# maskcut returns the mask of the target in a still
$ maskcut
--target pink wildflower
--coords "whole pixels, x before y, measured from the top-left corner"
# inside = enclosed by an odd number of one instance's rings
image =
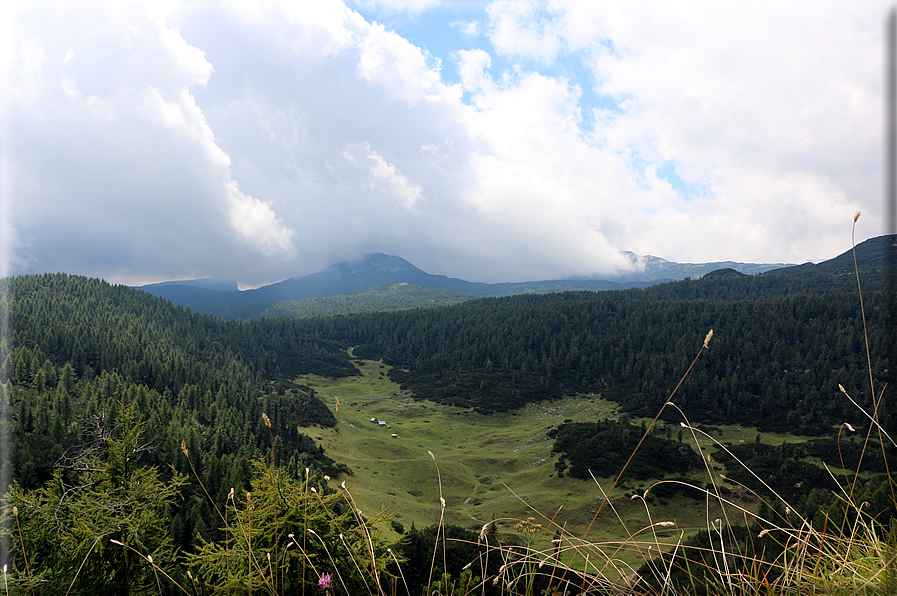
[[[331,591],[332,585],[332,574],[326,573],[322,574],[318,581],[318,587],[327,592]]]

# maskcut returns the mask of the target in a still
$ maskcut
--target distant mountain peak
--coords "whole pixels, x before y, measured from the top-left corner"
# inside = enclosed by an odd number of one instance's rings
[[[409,270],[420,271],[419,269],[403,258],[393,255],[386,254],[381,252],[369,253],[362,258],[361,262],[367,264],[376,266],[393,271],[398,271]]]
[[[324,274],[331,276],[358,275],[366,275],[379,273],[394,274],[405,272],[416,274],[425,275],[422,271],[404,259],[400,257],[379,252],[374,252],[352,261],[342,261],[329,266],[325,271],[295,278],[296,280],[312,278]]]
[[[619,253],[627,257],[635,264],[644,262],[647,263],[672,263],[660,257],[649,255],[639,255],[631,251],[622,251]]]
[[[751,275],[779,268],[791,266],[791,264],[779,263],[767,263],[763,264],[722,261],[703,263],[680,263],[671,261],[651,255],[645,255],[641,256],[631,251],[620,251],[637,268],[633,271],[623,271],[605,278],[610,280],[632,282],[636,281],[653,282],[679,280],[687,277],[698,278],[713,271],[723,269],[729,269],[739,273]]]

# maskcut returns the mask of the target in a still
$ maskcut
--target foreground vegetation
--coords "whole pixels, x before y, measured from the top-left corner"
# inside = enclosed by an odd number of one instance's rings
[[[391,526],[405,535],[392,545],[385,537],[389,513],[364,513],[347,483],[306,469],[298,478],[272,461],[256,460],[250,490],[241,495],[232,490],[220,504],[209,498],[224,535],[191,551],[178,552],[164,528],[170,520],[167,510],[188,479],[177,474],[163,481],[156,468],[135,462],[150,447],[142,438],[145,427],[134,417],[134,406],[122,406],[111,432],[97,431],[92,444],[57,470],[49,483],[30,491],[14,486],[4,510],[14,522],[8,535],[19,547],[14,550],[13,571],[7,578],[13,591],[33,589],[77,593],[191,593],[260,591],[275,594],[319,589],[327,593],[415,593],[421,586],[441,594],[613,593],[624,591],[672,593],[886,593],[893,588],[897,532],[882,527],[868,511],[855,475],[839,486],[842,515],[814,521],[793,510],[760,478],[761,490],[753,493],[763,505],[754,512],[721,483],[725,479],[703,466],[709,483],[702,489],[692,486],[713,509],[704,531],[686,540],[673,520],[652,518],[651,493],[668,495],[666,481],[625,499],[645,509],[648,523],[628,524],[620,501],[609,498],[635,458],[626,461],[610,488],[595,487],[626,533],[619,539],[599,539],[587,529],[573,533],[553,515],[537,511],[500,531],[498,519],[483,524],[478,533],[445,524],[446,503],[439,480],[440,523],[424,530]],[[734,452],[694,426],[682,423],[694,446],[710,443],[735,458]],[[273,447],[275,440],[270,417],[260,417]],[[441,462],[430,452],[430,465],[441,480]],[[192,454],[184,441],[180,451],[193,471]],[[650,438],[650,424],[641,437]]]
[[[133,290],[60,274],[7,279],[15,349],[0,344],[0,362],[9,377],[0,387],[10,415],[13,483],[5,495],[6,590],[17,593],[189,593],[506,594],[631,592],[642,593],[886,593],[894,588],[897,539],[892,438],[880,422],[886,410],[877,378],[884,360],[870,356],[885,342],[881,333],[864,332],[871,301],[873,322],[883,317],[884,296],[874,296],[850,315],[846,296],[731,298],[740,281],[683,282],[653,294],[629,292],[599,297],[580,294],[475,302],[433,311],[331,318],[305,322],[270,320],[228,322],[192,313]],[[784,426],[818,436],[774,445],[759,432],[742,439],[731,430],[752,416],[764,432]],[[392,464],[434,481],[378,495],[371,478],[396,474]],[[725,338],[699,337],[685,329],[714,321],[726,326]],[[525,439],[514,420],[551,412]],[[537,476],[554,491],[550,501],[522,481]],[[849,387],[834,392],[816,385],[840,376]],[[615,405],[594,394],[570,395],[587,386],[619,399]],[[495,516],[498,486],[513,505]],[[446,452],[452,430],[466,439]],[[689,521],[668,514],[687,509],[694,514]],[[404,413],[379,426],[384,411]],[[394,496],[395,514],[380,508]],[[415,512],[403,505],[428,501]],[[729,296],[708,302],[707,292]],[[493,479],[495,465],[509,467]]]

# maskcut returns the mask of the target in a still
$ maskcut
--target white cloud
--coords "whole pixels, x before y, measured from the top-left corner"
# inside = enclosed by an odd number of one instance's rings
[[[853,212],[862,208],[874,223],[880,195],[881,5],[868,3],[738,5],[699,1],[675,4],[502,0],[445,24],[464,34],[484,33],[492,44],[447,51],[445,69],[459,69],[460,84],[446,84],[440,61],[407,39],[334,0],[310,3],[266,0],[259,2],[140,3],[28,4],[15,11],[15,38],[0,42],[0,66],[7,63],[3,111],[10,138],[7,147],[8,195],[16,197],[10,227],[19,247],[19,271],[62,270],[128,279],[225,276],[253,285],[299,275],[372,250],[400,254],[426,270],[489,282],[607,273],[626,265],[617,252],[626,249],[676,260],[801,260],[830,257],[843,250]],[[416,12],[451,10],[441,3],[378,3],[373,9]],[[685,197],[657,171],[670,166],[694,190]]]
[[[367,141],[350,145],[339,154],[345,161],[357,167],[367,174],[359,183],[359,187],[366,187],[375,192],[383,192],[388,200],[393,200],[398,204],[413,212],[417,204],[423,197],[423,189],[404,174],[393,164],[386,161],[377,151],[373,150]],[[438,152],[438,148],[432,146],[431,152]]]
[[[370,9],[376,9],[397,12],[405,12],[417,14],[423,11],[440,5],[440,0],[355,0],[359,6]]]
[[[475,21],[455,21],[450,23],[451,27],[459,30],[462,36],[469,41],[475,39],[480,36],[480,31],[481,25],[479,21],[473,20]]]
[[[224,0],[224,5],[230,14],[235,15],[248,27],[238,27],[235,33],[246,35],[257,32],[276,44],[286,46],[298,55],[306,55],[313,58],[332,57],[354,46],[359,36],[363,34],[368,25],[359,14],[351,10],[340,0],[319,0],[315,2],[296,2],[289,0],[261,0],[257,2],[245,2],[241,0]],[[200,12],[204,17],[221,18],[213,9]]]
[[[387,162],[376,151],[372,151],[367,155],[370,162],[369,169],[374,179],[388,188],[401,203],[409,209],[413,209],[422,197],[422,188],[413,182],[406,176],[397,170],[396,166]]]
[[[620,198],[643,201],[648,194],[637,187],[628,174],[624,161],[615,153],[590,145],[578,133],[579,119],[578,90],[549,77],[531,74],[512,84],[487,87],[484,98],[473,98],[477,106],[486,106],[471,117],[470,127],[490,140],[490,153],[473,155],[476,183],[466,189],[465,198],[489,226],[491,244],[483,247],[483,253],[500,252],[483,258],[506,262],[517,256],[522,264],[540,263],[539,273],[550,276],[550,262],[567,261],[567,274],[609,273],[626,265],[614,245],[627,239],[620,234],[620,225],[630,208]],[[528,275],[522,269],[513,274],[517,277]]]
[[[16,48],[15,47],[15,39],[13,35],[13,25],[16,20],[16,11],[17,7],[15,3],[9,2],[0,4],[0,75],[6,75],[12,72],[15,59]]]
[[[290,257],[297,251],[291,239],[295,233],[282,222],[268,204],[241,192],[233,181],[226,184],[227,197],[230,204],[230,220],[232,225],[246,243],[268,256],[285,253]]]
[[[441,100],[447,93],[440,80],[438,62],[435,70],[430,68],[421,50],[393,32],[387,30],[381,25],[374,23],[360,42],[360,55],[358,63],[359,74],[365,80],[381,85],[394,95],[412,106],[423,100]]]
[[[487,90],[492,86],[492,81],[488,71],[492,61],[490,56],[486,51],[479,49],[471,50],[458,50],[459,71],[461,76],[461,83],[462,87],[465,91],[474,92],[482,90]]]
[[[489,4],[487,11],[489,19],[489,37],[498,52],[502,54],[524,57],[544,63],[553,61],[562,48],[563,42],[563,21],[559,21],[558,17],[563,14],[564,8],[562,3],[544,3],[527,0],[497,0]]]
[[[679,175],[693,183],[707,183],[708,200],[675,205],[675,222],[696,221],[704,229],[742,230],[745,217],[764,234],[752,234],[753,241],[689,242],[689,234],[642,235],[629,241],[632,249],[656,250],[667,258],[702,260],[721,258],[782,259],[784,254],[820,259],[839,249],[826,244],[857,208],[879,213],[880,198],[881,30],[886,6],[881,2],[825,5],[796,2],[754,5],[697,1],[684,4],[641,3],[628,9],[607,2],[535,2],[503,0],[490,5],[490,36],[498,51],[510,59],[555,64],[584,55],[593,72],[597,93],[621,101],[622,113],[598,110],[592,143],[635,156],[634,168],[675,161]],[[782,204],[802,213],[832,210],[806,221],[816,232],[795,239],[778,216]],[[792,180],[799,180],[817,193],[813,198],[795,191]],[[668,183],[640,176],[642,184],[658,191]],[[672,216],[667,209],[646,218],[661,223]]]
[[[221,251],[236,250],[247,242],[265,254],[292,254],[290,234],[268,204],[238,191],[230,173],[230,158],[219,146],[191,90],[205,86],[214,69],[200,52],[150,10],[134,5],[121,12],[104,12],[104,7],[95,7],[85,15],[61,10],[50,18],[32,13],[23,15],[17,65],[12,78],[13,100],[8,106],[13,136],[9,157],[14,172],[9,183],[15,202],[14,216],[20,239],[18,259],[30,269],[75,271],[101,275],[173,276],[184,271],[220,270]],[[94,36],[84,36],[77,26],[88,21],[107,25]]]
[[[185,89],[181,89],[174,101],[168,101],[163,98],[161,91],[157,88],[148,89],[147,103],[151,112],[168,127],[178,134],[185,135],[199,146],[207,155],[212,163],[225,170],[231,165],[230,157],[216,145],[213,133],[208,125],[202,112],[197,106],[194,97]]]

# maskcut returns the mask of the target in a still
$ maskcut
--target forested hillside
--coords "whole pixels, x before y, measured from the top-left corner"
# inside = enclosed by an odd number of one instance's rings
[[[62,274],[23,276],[7,281],[13,301],[13,345],[20,347],[38,347],[59,364],[69,362],[78,373],[105,370],[115,370],[133,380],[162,391],[167,387],[177,393],[186,381],[214,391],[227,375],[229,383],[237,376],[241,382],[280,377],[292,378],[306,372],[335,375],[354,374],[354,369],[340,350],[325,338],[307,334],[297,334],[293,325],[275,320],[227,323],[209,315],[199,315],[143,292],[97,280]],[[232,366],[239,361],[243,366],[239,373]]]
[[[355,356],[382,360],[396,368],[390,374],[418,397],[490,412],[514,409],[526,403],[577,392],[602,394],[635,415],[654,414],[686,368],[708,329],[716,331],[713,345],[678,394],[677,402],[695,422],[730,422],[813,435],[845,420],[862,425],[864,417],[837,390],[842,383],[863,406],[870,406],[861,317],[856,293],[799,293],[799,279],[768,275],[760,276],[711,276],[637,290],[530,295],[476,300],[441,308],[295,320],[271,319],[226,322],[207,315],[199,315],[136,290],[63,274],[10,279],[13,307],[14,379],[39,387],[56,384],[51,366],[86,383],[114,372],[123,382],[176,399],[190,393],[189,405],[223,394],[247,395],[276,383],[282,392],[298,375],[310,372],[332,377],[356,373],[346,351],[353,346]],[[884,376],[885,306],[882,293],[866,293],[866,310],[875,378]]]
[[[756,424],[764,429],[816,433],[842,421],[862,422],[862,415],[838,393],[838,383],[844,384],[863,405],[871,405],[857,298],[851,294],[809,294],[757,299],[685,299],[675,294],[729,294],[729,279],[683,282],[653,292],[579,293],[480,300],[442,309],[319,320],[315,325],[321,334],[357,346],[355,353],[394,365],[393,377],[421,397],[487,411],[513,409],[531,401],[573,392],[602,393],[636,415],[654,414],[684,372],[708,330],[715,329],[713,348],[692,372],[676,401],[696,421]],[[882,294],[868,293],[865,300],[876,377],[884,373],[884,304]]]
[[[342,353],[328,343],[293,333],[272,320],[227,323],[206,315],[197,315],[142,292],[94,279],[58,274],[7,279],[13,350],[0,355],[8,360],[11,381],[10,426],[13,478],[24,488],[35,488],[50,479],[55,466],[73,457],[95,438],[111,434],[122,404],[133,406],[152,448],[139,453],[140,463],[159,466],[165,477],[174,472],[191,472],[180,446],[182,441],[194,455],[197,472],[219,503],[232,487],[247,487],[253,474],[251,461],[270,453],[270,435],[260,416],[264,411],[273,422],[275,456],[295,475],[308,466],[335,475],[344,470],[301,432],[301,426],[336,424],[333,415],[310,390],[288,380],[298,373],[349,374],[355,370]],[[174,541],[185,546],[218,527],[206,499],[197,498],[183,501],[173,515]],[[198,485],[187,491],[201,496]]]

